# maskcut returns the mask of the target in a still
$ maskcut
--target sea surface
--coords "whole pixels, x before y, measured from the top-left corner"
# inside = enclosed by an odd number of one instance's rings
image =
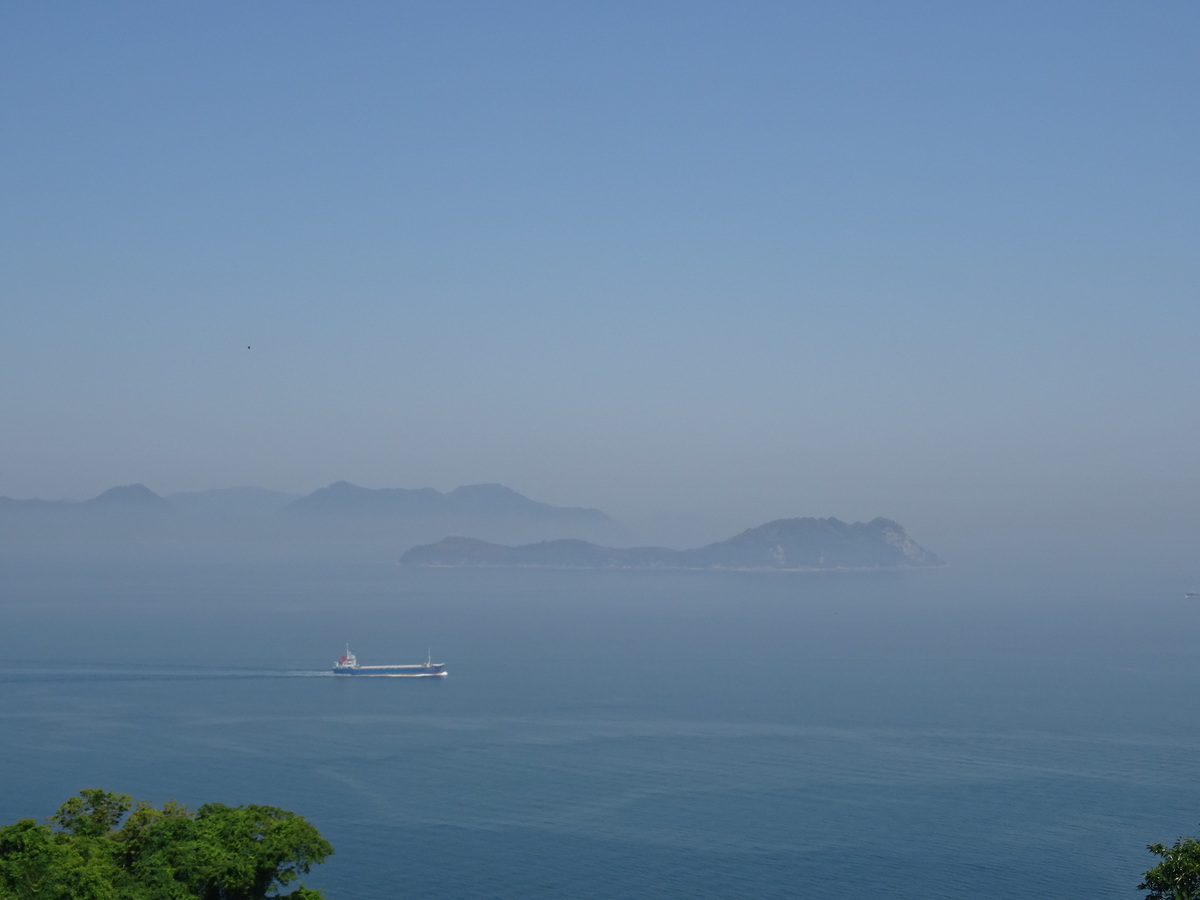
[[[100,787],[154,802],[269,804],[306,816],[337,850],[305,880],[335,900],[404,898],[955,898],[1133,898],[1142,872],[1154,862],[1144,845],[1196,833],[1200,819],[1200,602],[1186,600],[1178,574],[1004,573],[969,567],[902,574],[829,574],[412,570],[390,565],[8,565],[0,573],[0,822],[44,817],[81,788]],[[348,642],[362,663],[445,661],[446,679],[339,679],[328,671]]]

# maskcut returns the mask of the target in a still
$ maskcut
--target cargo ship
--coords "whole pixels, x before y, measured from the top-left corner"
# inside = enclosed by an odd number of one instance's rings
[[[426,663],[389,665],[360,665],[347,645],[346,653],[335,664],[332,671],[337,675],[410,677],[446,676],[445,663],[433,663],[431,655],[428,655]]]

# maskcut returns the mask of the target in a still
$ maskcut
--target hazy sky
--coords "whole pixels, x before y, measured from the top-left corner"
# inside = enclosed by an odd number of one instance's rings
[[[498,481],[543,502],[597,506],[621,518],[669,510],[727,519],[739,528],[784,515],[893,516],[928,540],[990,521],[1159,520],[1200,530],[1200,200],[1198,196],[1200,3],[1188,2],[544,2],[5,3],[0,10],[0,304],[0,496],[82,499],[135,480],[161,493],[247,484],[304,493],[342,478],[369,487],[438,487]]]

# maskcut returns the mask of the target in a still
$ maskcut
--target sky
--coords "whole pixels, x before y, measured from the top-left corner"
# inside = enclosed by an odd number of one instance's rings
[[[0,8],[0,496],[83,499],[137,481],[160,493],[249,485],[303,494],[341,479],[372,488],[502,483],[544,503],[598,507],[625,521],[667,514],[739,529],[784,516],[893,517],[928,542],[997,529],[1160,529],[1200,536],[1200,267],[1197,177],[1200,5],[1190,2],[683,2],[112,3],[12,3]]]

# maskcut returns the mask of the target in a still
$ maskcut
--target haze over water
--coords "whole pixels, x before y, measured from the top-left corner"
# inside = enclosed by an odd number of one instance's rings
[[[1200,91],[1193,41],[1200,19],[1195,3],[1021,2],[970,8],[957,4],[663,2],[581,7],[548,2],[359,4],[351,11],[311,2],[169,6],[131,2],[59,9],[12,3],[0,13],[0,73],[7,85],[6,200],[0,219],[4,320],[0,344],[0,496],[87,499],[115,485],[142,482],[160,494],[249,485],[302,494],[342,479],[371,488],[500,483],[546,503],[592,507],[693,544],[785,516],[891,517],[946,553],[949,539],[994,540],[1029,529],[1121,540],[1145,531],[1199,533],[1194,387],[1200,380],[1194,98]]]
[[[308,816],[339,851],[312,879],[334,898],[587,896],[1130,897],[1149,858],[1142,848],[1197,829],[1194,705],[1200,538],[1197,178],[1200,6],[1185,2],[947,3],[361,3],[349,8],[302,2],[3,6],[0,15],[5,140],[0,145],[0,498],[88,499],[116,485],[145,484],[161,495],[249,485],[300,496],[340,480],[374,489],[503,484],[538,502],[603,509],[636,541],[690,548],[781,517],[893,518],[952,567],[902,575],[414,570],[395,566],[402,545],[360,546],[353,566],[293,544],[270,561],[248,544],[204,563],[158,552],[59,554],[0,545],[0,822],[47,815],[72,792],[94,785],[153,801],[272,803]],[[362,661],[446,660],[446,680],[345,683],[326,672],[348,640]]]
[[[339,851],[311,880],[334,897],[382,898],[431,893],[454,897],[821,896],[1130,896],[1149,859],[1143,845],[1194,829],[1200,794],[1192,778],[1199,727],[1193,709],[1200,605],[1183,600],[1171,577],[1134,584],[1087,577],[1001,581],[951,569],[894,575],[409,570],[395,567],[89,567],[52,573],[9,567],[4,584],[0,749],[9,772],[0,818],[40,817],[82,786],[101,785],[156,802],[261,802],[301,811]],[[444,679],[343,679],[327,672],[346,639],[363,662],[416,661],[430,647],[451,673]]]

